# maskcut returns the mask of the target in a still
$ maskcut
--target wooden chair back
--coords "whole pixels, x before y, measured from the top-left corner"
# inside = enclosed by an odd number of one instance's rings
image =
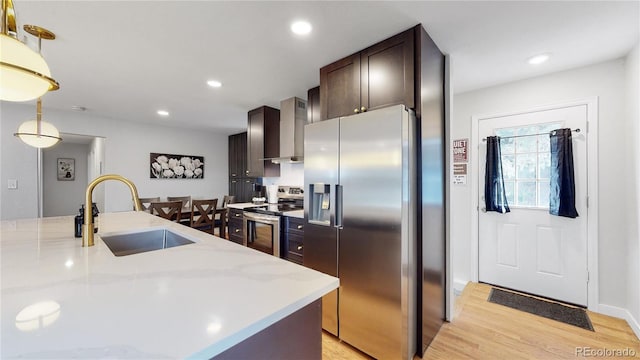
[[[166,219],[174,221],[179,223],[180,222],[182,207],[182,201],[168,201],[166,202],[152,202],[150,205],[150,210],[152,214],[159,216]]]
[[[215,213],[217,205],[218,199],[211,199],[207,200],[193,200],[191,207],[191,217],[190,226],[201,230],[209,232],[213,235],[214,229]]]
[[[151,197],[149,198],[139,198],[140,201],[144,212],[150,212],[150,204],[153,202],[160,202],[160,197]],[[135,204],[134,206],[134,211],[135,209]]]
[[[191,207],[191,196],[179,196],[177,197],[167,197],[167,201],[181,201],[182,203],[182,207],[188,209]]]
[[[225,208],[227,207],[227,204],[234,203],[235,201],[235,196],[233,195],[225,195],[223,198],[222,207]]]

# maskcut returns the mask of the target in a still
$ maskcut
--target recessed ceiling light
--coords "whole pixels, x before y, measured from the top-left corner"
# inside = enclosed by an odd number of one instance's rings
[[[306,35],[310,33],[312,29],[312,27],[310,23],[306,21],[297,21],[291,24],[291,31],[296,34],[299,35]]]
[[[218,88],[222,86],[222,83],[216,80],[210,80],[206,83],[211,87]]]
[[[163,116],[168,116],[169,114],[169,112],[165,110],[159,110],[158,109],[157,114]]]
[[[548,54],[541,54],[532,57],[528,59],[528,63],[534,65],[542,64],[543,63],[547,61],[550,57],[550,55]]]

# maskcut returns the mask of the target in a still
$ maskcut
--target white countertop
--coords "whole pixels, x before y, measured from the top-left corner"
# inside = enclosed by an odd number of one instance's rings
[[[81,239],[73,237],[73,216],[0,222],[1,290],[1,324],[0,357],[49,358],[210,358],[307,305],[338,286],[338,279],[143,212],[100,213],[98,233],[93,247],[81,247]],[[98,235],[155,227],[167,227],[197,243],[122,257],[115,257]],[[39,308],[43,311],[43,317],[35,318],[32,311]]]
[[[239,209],[241,210],[246,208],[262,206],[268,205],[266,203],[262,204],[255,204],[250,202],[248,203],[235,203],[227,204],[227,207],[230,208]]]
[[[304,210],[302,209],[298,210],[296,210],[283,212],[283,216],[286,216],[298,218],[304,218]]]

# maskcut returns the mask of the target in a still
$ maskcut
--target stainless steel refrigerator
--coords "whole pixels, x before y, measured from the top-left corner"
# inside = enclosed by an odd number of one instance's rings
[[[416,194],[417,142],[415,113],[399,105],[354,115],[305,125],[305,212],[304,265],[340,278],[340,288],[323,298],[323,328],[364,352],[378,359],[412,359],[416,351],[418,318],[417,311],[417,273],[416,206],[419,202]]]

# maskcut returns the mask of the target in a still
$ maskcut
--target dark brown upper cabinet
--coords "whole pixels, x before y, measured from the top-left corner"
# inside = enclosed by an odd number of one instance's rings
[[[228,140],[229,172],[229,178],[242,178],[246,176],[247,164],[247,132],[231,135],[230,135]]]
[[[248,157],[247,164],[246,177],[280,177],[280,165],[264,159],[279,157],[279,151],[280,145],[279,140],[280,110],[266,106],[262,106],[249,112],[248,117],[247,140],[247,151]]]
[[[307,123],[312,123],[317,122],[321,120],[320,115],[320,87],[318,86],[308,90],[307,97]]]
[[[392,105],[403,104],[410,108],[414,108],[415,104],[414,88],[415,84],[414,71],[414,29],[412,28],[350,56],[337,61],[320,69],[320,115],[322,120],[349,115]]]

